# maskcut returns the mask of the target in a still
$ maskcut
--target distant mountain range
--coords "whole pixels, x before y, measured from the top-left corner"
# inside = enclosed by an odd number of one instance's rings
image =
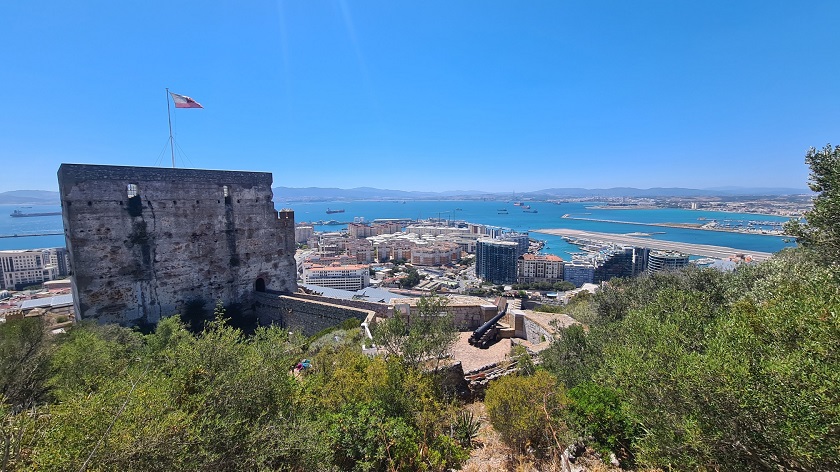
[[[59,192],[53,191],[31,190],[16,190],[14,191],[0,192],[0,204],[16,204],[20,205],[24,204],[47,205],[45,204],[56,205],[60,203]]]
[[[427,192],[380,189],[368,187],[361,187],[349,189],[310,187],[304,188],[282,187],[274,187],[273,191],[276,199],[289,201],[312,200],[331,200],[335,199],[350,200],[390,199],[405,200],[439,198],[455,198],[460,197],[489,195],[489,193],[475,190],[465,191]]]
[[[703,189],[679,188],[656,188],[642,189],[627,187],[619,187],[604,189],[566,188],[554,188],[522,193],[494,193],[479,191],[463,191],[431,192],[391,190],[366,187],[347,189],[310,187],[306,188],[274,187],[275,199],[281,201],[371,200],[380,199],[393,199],[402,200],[442,198],[446,199],[467,198],[487,198],[520,199],[611,197],[649,197],[654,198],[663,197],[764,196],[799,195],[812,193],[809,189],[784,188],[765,188],[723,187]]]
[[[811,194],[810,189],[784,188],[774,188],[718,187],[703,189],[679,188],[658,188],[641,189],[629,187],[619,187],[603,189],[569,188],[553,188],[530,192],[514,193],[493,193],[475,190],[460,190],[440,192],[393,190],[362,187],[349,189],[310,187],[303,188],[285,187],[273,187],[276,201],[378,200],[459,199],[495,198],[500,199],[590,198],[597,197],[655,197],[774,196]],[[19,205],[29,204],[40,205],[60,203],[59,193],[54,191],[30,190],[0,191],[0,204]]]
[[[666,188],[658,187],[646,189],[642,189],[627,187],[616,187],[605,189],[566,188],[556,188],[527,193],[526,195],[535,194],[570,197],[700,197],[723,196],[770,196],[811,194],[810,190],[806,189],[784,188],[756,188],[734,187],[722,187],[703,189],[698,189],[674,187]]]

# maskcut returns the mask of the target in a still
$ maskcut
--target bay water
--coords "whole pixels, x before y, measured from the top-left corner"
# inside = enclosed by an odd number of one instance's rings
[[[631,209],[597,208],[598,203],[588,202],[551,203],[545,202],[525,202],[531,209],[527,211],[509,201],[475,200],[407,201],[276,202],[276,208],[290,208],[295,211],[295,222],[323,222],[334,220],[341,224],[335,225],[314,224],[317,231],[338,231],[354,220],[372,221],[376,219],[425,219],[460,220],[522,231],[540,229],[563,228],[619,234],[636,232],[649,233],[653,239],[733,247],[743,251],[775,252],[794,244],[778,236],[701,230],[616,223],[611,221],[634,223],[702,223],[709,220],[741,222],[745,228],[748,221],[783,222],[789,218],[766,215],[665,208],[659,209]],[[36,234],[64,232],[61,216],[50,216],[15,218],[9,215],[15,210],[29,213],[61,211],[59,205],[43,205],[27,207],[0,204],[0,250],[64,247],[64,235],[30,236]],[[567,243],[559,237],[534,232],[530,237],[547,241],[544,252],[555,254],[568,260],[570,253],[577,252],[577,247]],[[327,214],[327,210],[344,210],[344,212]],[[4,237],[17,234],[21,237]]]

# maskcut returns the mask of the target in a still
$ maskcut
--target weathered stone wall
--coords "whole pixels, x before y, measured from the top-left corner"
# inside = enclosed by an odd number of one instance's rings
[[[316,295],[298,293],[289,294],[290,297],[323,302],[335,305],[343,306],[365,310],[374,311],[378,317],[388,317],[393,310],[392,306],[382,303],[373,302],[358,300],[350,300],[330,298]]]
[[[553,335],[549,330],[533,320],[529,319],[526,314],[524,318],[524,323],[525,339],[531,343],[536,344],[546,341],[553,341]]]
[[[453,321],[456,327],[461,330],[474,330],[490,319],[498,314],[498,308],[492,304],[477,305],[447,305],[446,310],[453,315]],[[411,320],[412,310],[416,310],[416,299],[396,299],[394,302],[394,310],[408,315]]]
[[[271,173],[62,164],[58,172],[67,247],[70,253],[77,317],[124,324],[151,322],[180,311],[186,302],[199,300],[212,307],[219,298],[225,303],[250,304],[254,288],[291,292],[296,289],[294,250],[294,214],[290,211],[276,212],[272,200]],[[137,196],[129,197],[129,184],[136,185]]]
[[[310,300],[284,295],[259,294],[256,298],[256,312],[261,325],[278,324],[290,330],[298,330],[307,336],[313,335],[324,329],[335,326],[348,319],[355,318],[361,322],[374,315],[374,311],[343,306],[327,302]]]

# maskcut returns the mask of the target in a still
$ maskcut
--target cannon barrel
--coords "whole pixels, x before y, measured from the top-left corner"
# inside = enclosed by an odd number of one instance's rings
[[[484,334],[488,330],[496,324],[506,313],[507,307],[501,312],[475,330],[469,340],[471,344],[480,339]]]

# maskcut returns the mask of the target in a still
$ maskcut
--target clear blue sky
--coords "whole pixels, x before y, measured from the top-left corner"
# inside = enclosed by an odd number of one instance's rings
[[[31,1],[0,2],[0,158],[3,162],[0,189],[57,189],[55,174],[61,162],[154,166],[170,166],[165,88],[193,97],[206,108],[173,113],[180,167],[273,171],[275,185],[353,188],[360,186],[414,190],[455,190],[526,191],[552,187],[777,186],[805,188],[808,174],[803,157],[808,147],[840,142],[840,1],[824,1],[425,1],[305,0],[283,1]]]

